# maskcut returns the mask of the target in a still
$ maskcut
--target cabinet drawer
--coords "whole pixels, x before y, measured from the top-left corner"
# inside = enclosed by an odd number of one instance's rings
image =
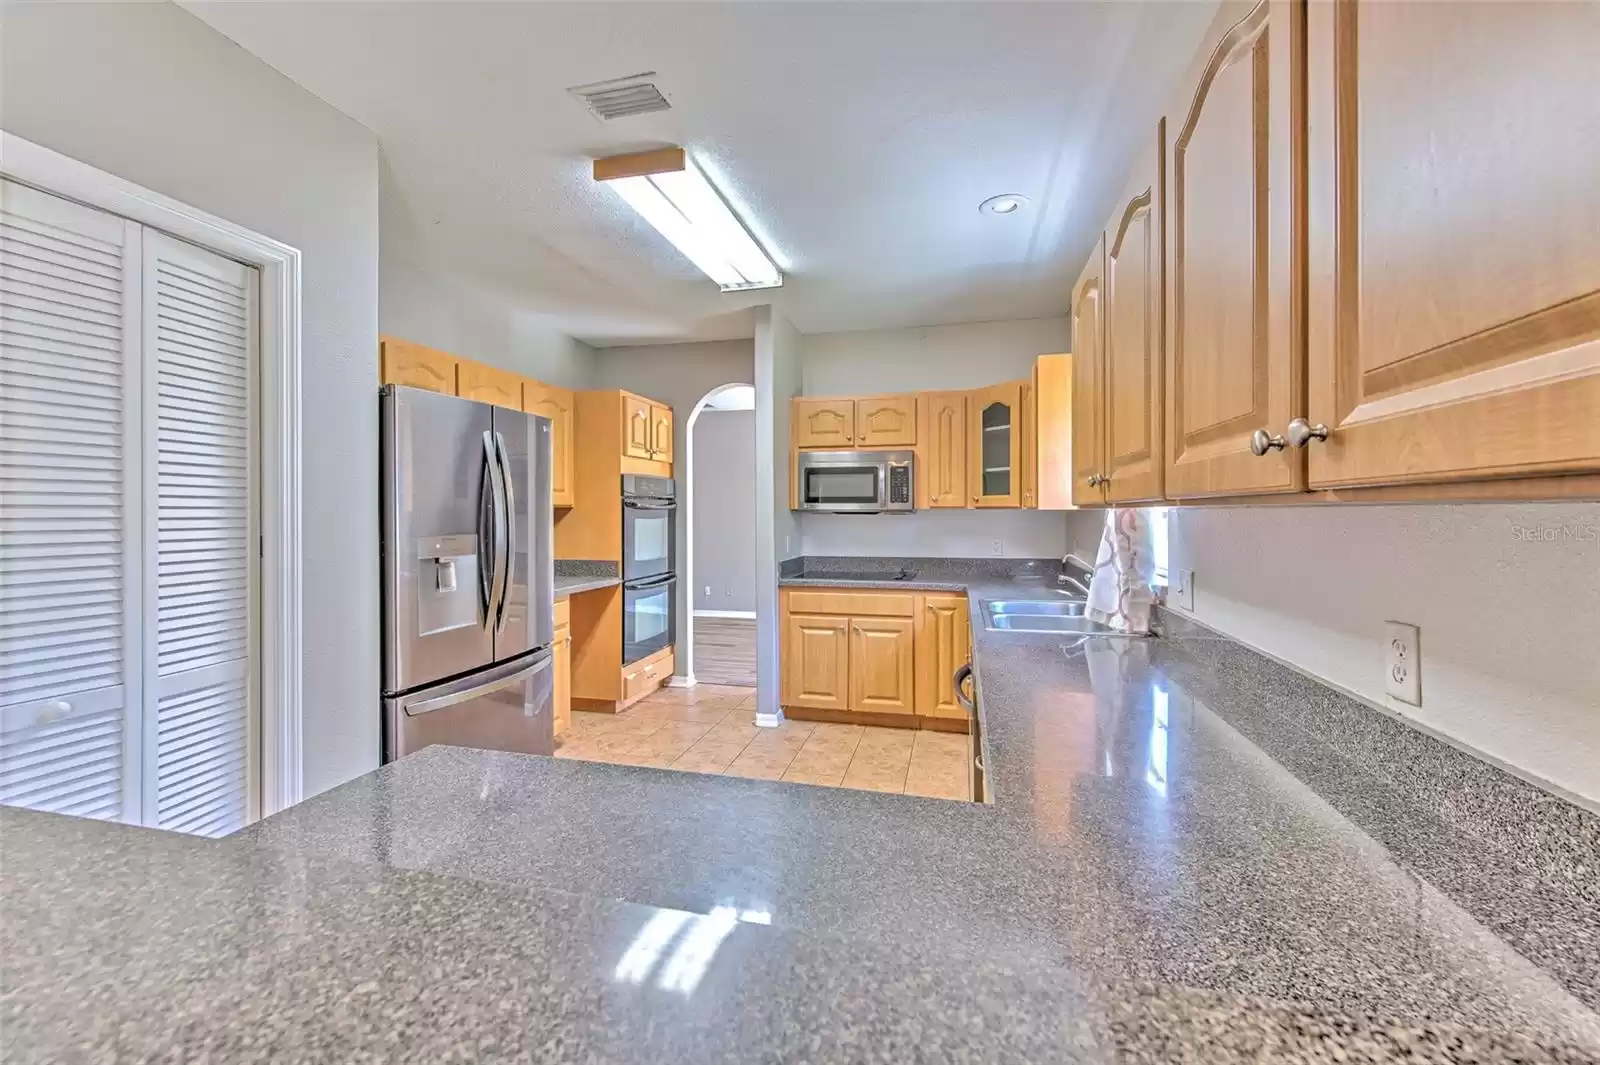
[[[827,589],[791,589],[787,596],[788,610],[792,613],[844,615],[849,616],[913,617],[914,613],[914,595],[908,592],[854,591]]]
[[[623,668],[622,701],[626,703],[657,689],[673,673],[674,667],[673,651],[669,650]]]

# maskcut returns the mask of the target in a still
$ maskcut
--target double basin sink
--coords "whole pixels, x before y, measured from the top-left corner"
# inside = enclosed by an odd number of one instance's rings
[[[1086,601],[1078,599],[1025,600],[1000,599],[982,601],[986,626],[989,630],[1043,633],[1108,634],[1115,632],[1106,626],[1091,620],[1086,615]]]

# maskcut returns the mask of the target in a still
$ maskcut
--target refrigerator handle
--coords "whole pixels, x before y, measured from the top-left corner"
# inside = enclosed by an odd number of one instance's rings
[[[480,566],[480,572],[488,572],[488,585],[485,589],[485,628],[494,631],[499,619],[499,611],[505,588],[505,502],[503,485],[494,441],[490,432],[486,430],[482,435],[484,449],[485,477],[489,493],[486,499],[487,507],[480,507],[480,553],[482,548],[481,514],[487,509],[490,527],[487,549],[488,553],[487,565]]]
[[[508,613],[508,598],[515,579],[516,543],[516,499],[506,445],[502,435],[497,429],[494,434],[498,462],[503,489],[502,507],[504,516],[503,527],[505,531],[504,572],[502,576],[495,631],[497,635],[503,632]]]

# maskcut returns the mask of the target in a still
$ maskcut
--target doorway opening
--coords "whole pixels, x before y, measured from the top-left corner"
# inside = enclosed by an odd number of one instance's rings
[[[696,682],[754,688],[756,684],[755,622],[755,398],[752,384],[733,382],[713,388],[695,404],[686,427],[684,511],[685,561],[684,634],[678,644],[688,652],[681,673]]]

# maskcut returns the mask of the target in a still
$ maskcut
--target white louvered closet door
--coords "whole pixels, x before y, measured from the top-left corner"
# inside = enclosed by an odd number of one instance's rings
[[[253,662],[257,537],[253,510],[258,271],[148,229],[143,240],[144,481],[146,553],[154,563],[145,570],[144,821],[164,828],[207,835],[231,833],[258,814]]]
[[[13,183],[0,181],[0,802],[92,817],[140,821],[140,592],[142,561],[139,344],[140,332],[141,226]]]

